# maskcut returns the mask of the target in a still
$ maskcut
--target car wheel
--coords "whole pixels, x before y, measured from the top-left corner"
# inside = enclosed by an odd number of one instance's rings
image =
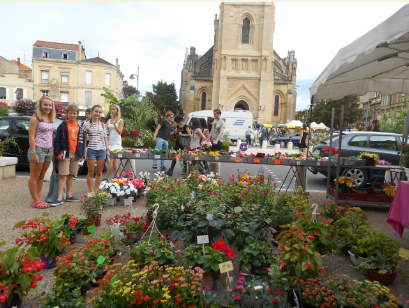
[[[280,141],[280,147],[282,148],[286,147],[286,142],[284,141]]]
[[[368,176],[366,171],[362,169],[344,169],[341,174],[343,176],[349,177],[355,181],[355,183],[354,187],[358,188],[362,188],[367,184],[368,180]]]

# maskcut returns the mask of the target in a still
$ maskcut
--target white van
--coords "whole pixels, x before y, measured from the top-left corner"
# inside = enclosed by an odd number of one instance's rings
[[[245,110],[236,110],[234,111],[222,111],[221,116],[222,120],[226,123],[225,131],[229,132],[229,137],[231,141],[235,143],[239,137],[243,141],[245,141],[245,133],[249,126],[253,128],[253,116],[252,112]],[[208,118],[214,117],[213,110],[203,110],[189,113],[187,117],[186,124],[188,124],[192,118],[204,118],[208,124]]]

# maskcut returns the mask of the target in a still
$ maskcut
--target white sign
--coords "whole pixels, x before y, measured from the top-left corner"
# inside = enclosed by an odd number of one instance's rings
[[[200,157],[195,157],[195,160],[198,160],[199,158]]]
[[[138,153],[136,153],[136,157],[140,157],[140,154]]]
[[[160,159],[160,155],[154,155],[155,160],[156,159]]]
[[[195,194],[195,193],[193,190],[191,196],[191,201],[193,201]]]
[[[204,244],[209,243],[209,239],[208,235],[203,235],[201,236],[197,236],[197,244]]]
[[[300,161],[297,161],[297,165],[300,165]]]
[[[211,221],[212,219],[213,221],[213,214],[209,213],[207,215],[207,220]]]
[[[317,162],[317,166],[320,166],[320,162]]]
[[[122,154],[118,154],[118,158],[122,158]]]
[[[215,160],[219,160],[219,157],[217,156],[216,155]]]

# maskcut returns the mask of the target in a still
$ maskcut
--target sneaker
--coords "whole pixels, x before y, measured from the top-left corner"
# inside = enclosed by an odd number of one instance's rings
[[[164,167],[159,170],[161,171],[166,171],[167,169],[168,168]]]
[[[171,176],[173,175],[173,171],[174,170],[170,169],[166,172],[166,175]]]
[[[108,182],[108,180],[109,179],[105,178],[100,182]]]
[[[68,202],[79,202],[80,200],[72,196],[73,197],[67,198],[66,199],[65,201]]]
[[[152,166],[153,169],[157,169],[157,166],[155,165]]]
[[[55,207],[64,203],[65,202],[57,200],[53,202],[52,201],[49,205],[52,207]]]
[[[73,176],[73,180],[76,180],[77,178],[77,176]]]

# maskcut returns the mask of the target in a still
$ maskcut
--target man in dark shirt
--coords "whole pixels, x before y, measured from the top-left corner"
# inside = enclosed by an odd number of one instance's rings
[[[154,136],[152,140],[157,143],[156,144],[156,149],[160,151],[163,149],[167,149],[168,147],[168,140],[169,136],[174,134],[171,122],[173,121],[174,114],[170,111],[166,111],[166,120],[162,120],[158,126],[155,132]],[[165,166],[165,160],[161,160],[161,166],[160,170],[162,171],[166,171],[167,170]],[[157,160],[153,160],[153,169],[157,169]]]
[[[214,122],[214,118],[212,117],[211,116],[208,120],[209,124],[208,122],[208,126],[209,134],[212,130],[213,122]]]

